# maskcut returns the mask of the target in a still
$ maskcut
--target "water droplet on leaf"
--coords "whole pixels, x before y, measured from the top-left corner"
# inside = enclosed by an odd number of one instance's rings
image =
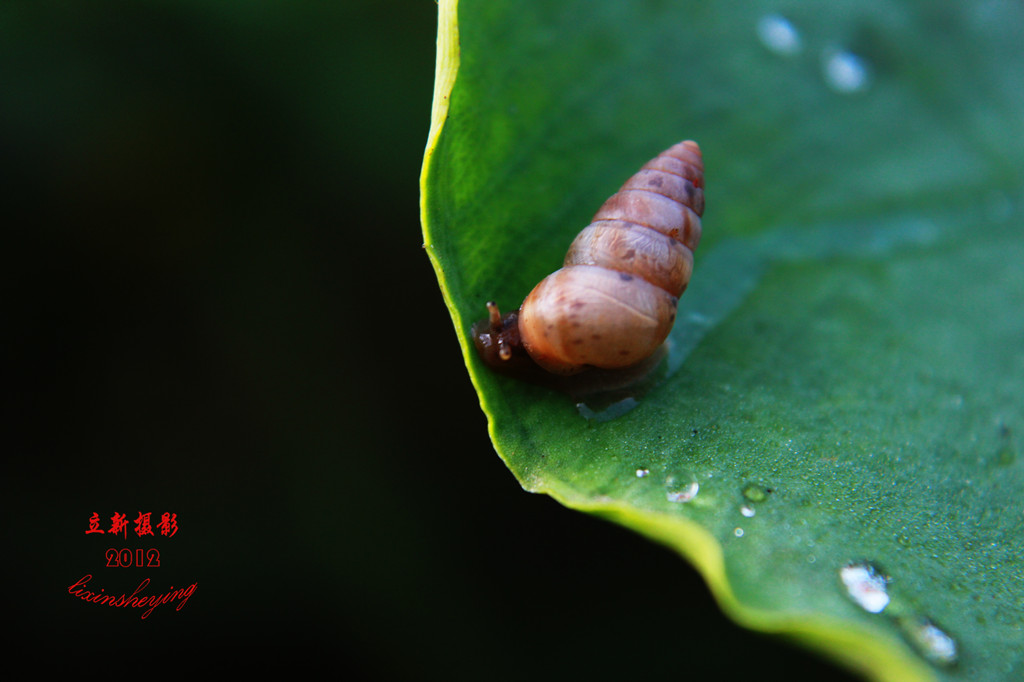
[[[889,603],[890,599],[887,590],[889,579],[882,571],[868,561],[844,565],[839,572],[839,576],[850,598],[862,608],[871,613],[881,613]]]
[[[868,87],[870,80],[870,71],[865,60],[849,51],[831,49],[823,54],[822,68],[827,85],[835,91],[844,94],[853,94],[864,90]]]
[[[742,491],[743,497],[752,502],[757,503],[767,500],[769,490],[763,486],[751,483],[745,486]]]
[[[926,658],[933,663],[944,666],[949,666],[955,664],[958,658],[958,646],[956,640],[929,619],[920,617],[911,617],[900,620],[900,624],[912,645]]]
[[[699,491],[699,484],[695,478],[691,475],[671,475],[666,478],[665,484],[666,488],[666,497],[670,502],[683,503],[689,502],[695,498]]]
[[[757,34],[763,46],[774,53],[782,55],[793,55],[799,53],[802,47],[800,34],[791,22],[783,16],[776,14],[767,14],[760,18],[757,25]]]

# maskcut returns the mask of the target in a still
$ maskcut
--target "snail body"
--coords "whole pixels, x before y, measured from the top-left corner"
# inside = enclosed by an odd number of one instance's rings
[[[704,206],[702,154],[696,142],[684,141],[661,153],[645,165],[602,205],[589,225],[581,231],[571,245],[561,268],[544,279],[531,291],[518,311],[502,316],[493,302],[488,302],[489,317],[473,327],[474,342],[485,363],[497,369],[514,373],[538,367],[555,375],[572,375],[594,367],[611,371],[636,366],[652,356],[667,338],[675,320],[678,299],[688,284],[693,268],[693,252],[699,243]]]

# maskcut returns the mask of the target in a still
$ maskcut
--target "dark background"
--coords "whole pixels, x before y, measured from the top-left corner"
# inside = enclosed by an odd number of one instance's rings
[[[8,620],[16,629],[5,658],[81,671],[136,670],[150,678],[184,673],[319,670],[374,679],[568,677],[757,678],[838,676],[838,672],[798,649],[737,628],[722,617],[699,577],[679,557],[627,531],[523,492],[494,452],[419,233],[418,172],[429,123],[436,8],[434,2],[125,2],[5,2],[0,8],[0,189],[4,210],[4,525]],[[197,591],[180,611],[164,604],[143,621],[137,611],[91,605],[68,595],[67,587],[87,573],[109,593],[129,592],[148,576],[152,595],[197,582]],[[84,535],[91,514],[177,513],[178,536],[141,541]],[[103,551],[118,546],[160,548],[160,569],[106,568]]]

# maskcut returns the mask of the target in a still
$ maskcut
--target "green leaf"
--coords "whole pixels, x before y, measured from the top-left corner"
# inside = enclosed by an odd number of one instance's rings
[[[1019,206],[1024,168],[1024,10],[1010,0],[800,3],[549,0],[538,2],[441,0],[434,116],[421,184],[425,245],[436,270],[498,453],[525,488],[623,524],[676,549],[702,572],[725,612],[751,628],[788,635],[876,679],[1000,680],[1024,675],[1024,562],[1021,437],[1024,426],[1024,234]],[[623,402],[579,404],[555,391],[493,374],[476,357],[468,332],[490,298],[513,309],[536,283],[559,266],[570,240],[607,196],[654,154],[687,137],[701,143],[706,167],[704,234],[663,367],[651,384]],[[860,605],[854,592],[874,576],[891,601]]]

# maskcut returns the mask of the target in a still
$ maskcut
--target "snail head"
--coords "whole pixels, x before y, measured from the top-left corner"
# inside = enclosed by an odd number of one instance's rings
[[[534,364],[525,350],[521,341],[518,322],[518,311],[510,312],[502,316],[496,303],[492,301],[487,303],[488,317],[474,324],[472,328],[472,334],[475,346],[480,356],[488,366],[500,370],[514,370],[525,363]]]

